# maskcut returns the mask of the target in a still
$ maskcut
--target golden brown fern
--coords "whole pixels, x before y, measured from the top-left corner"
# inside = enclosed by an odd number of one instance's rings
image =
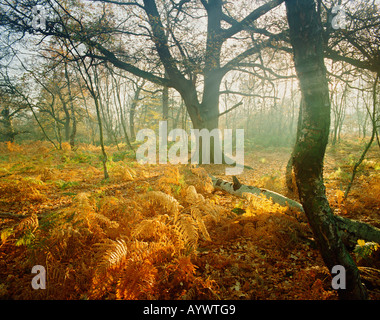
[[[204,198],[202,195],[197,193],[196,189],[193,185],[189,185],[186,190],[186,194],[185,198],[186,202],[190,203],[191,204],[203,203],[205,199]]]
[[[37,178],[27,177],[25,178],[18,175],[12,175],[7,179],[0,182],[0,192],[2,199],[2,201],[12,203],[18,202],[23,203],[28,201],[33,202],[41,202],[46,199],[46,195],[41,192],[47,189],[47,187],[44,182]]]
[[[29,217],[24,219],[18,224],[17,229],[19,231],[28,231],[33,232],[38,228],[39,224],[39,222],[36,214],[33,214]]]
[[[99,208],[98,212],[104,216],[108,217],[112,221],[116,221],[120,224],[124,224],[138,220],[141,216],[141,209],[142,209],[140,204],[134,200],[130,198],[118,198],[111,196],[107,196],[99,201]]]
[[[256,215],[266,213],[272,213],[276,212],[283,213],[288,209],[276,203],[275,203],[270,199],[267,198],[263,195],[258,195],[247,193],[243,193],[244,198],[245,197],[249,200],[249,204],[246,210],[248,216],[249,215]]]
[[[198,218],[202,216],[200,213],[204,215],[210,216],[215,222],[219,222],[220,218],[224,213],[224,211],[222,207],[215,204],[211,201],[209,199],[205,199],[201,194],[198,194],[194,186],[189,186],[186,190],[186,201],[191,204],[190,208],[193,212],[198,213],[197,216]]]
[[[142,221],[134,228],[131,235],[137,239],[144,240],[146,241],[153,240],[157,241],[165,232],[167,228],[166,224],[161,221],[158,220],[160,219],[146,219]]]
[[[115,267],[119,265],[128,255],[129,251],[126,243],[122,238],[117,240],[109,240],[108,242],[101,244],[97,245],[102,248],[103,254],[98,265],[98,271],[103,272],[111,268],[111,267]]]
[[[137,175],[135,170],[129,167],[122,162],[116,164],[112,167],[110,169],[110,175],[118,180],[125,181],[134,181],[134,180],[136,176]]]
[[[111,220],[107,217],[102,214],[98,213],[96,213],[93,215],[93,219],[103,228],[117,228],[119,227],[119,223],[115,221]]]
[[[155,287],[158,270],[153,264],[148,261],[130,261],[125,267],[123,271],[117,281],[116,286],[116,299],[138,300],[145,299],[153,299],[155,292]]]
[[[178,201],[172,196],[164,193],[160,191],[151,191],[142,197],[147,200],[152,204],[155,205],[158,205],[164,208],[168,214],[173,215],[171,216],[177,217],[180,210],[182,208]]]
[[[192,253],[197,247],[199,235],[198,234],[198,230],[196,224],[194,220],[191,216],[186,214],[183,214],[176,220],[175,227],[179,232],[184,241],[187,252],[188,253]]]
[[[172,185],[176,185],[177,186],[181,184],[180,178],[181,178],[178,167],[173,166],[169,166],[164,168],[164,172],[162,176],[157,182],[158,188],[159,190],[164,192],[168,194],[172,194]]]
[[[72,219],[70,224],[76,228],[79,232],[79,229],[85,228],[91,233],[96,233],[103,234],[103,229],[117,228],[119,225],[117,222],[110,219],[102,213],[96,212],[99,210],[95,210],[95,205],[91,199],[90,201],[90,195],[87,193],[79,193],[75,198],[71,207],[68,208],[63,212],[66,217],[72,216]]]
[[[193,174],[197,177],[197,181],[196,186],[201,190],[207,193],[211,193],[214,189],[211,177],[210,177],[205,169],[201,167],[193,167],[190,169]]]
[[[191,210],[191,215],[196,223],[200,232],[207,241],[211,241],[211,238],[204,223],[201,212],[200,211],[197,207],[192,207]]]

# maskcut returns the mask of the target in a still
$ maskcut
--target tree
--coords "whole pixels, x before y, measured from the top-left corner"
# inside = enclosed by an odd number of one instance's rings
[[[342,265],[346,271],[346,281],[347,289],[338,289],[339,297],[343,299],[367,299],[367,293],[361,282],[359,272],[349,253],[346,249],[340,237],[326,196],[323,178],[323,161],[329,134],[330,122],[330,109],[329,92],[324,61],[322,30],[321,22],[316,10],[316,4],[314,0],[286,0],[287,16],[289,25],[290,39],[294,52],[295,66],[303,99],[302,110],[302,129],[296,144],[293,158],[296,181],[300,199],[305,212],[318,244],[324,261],[330,272],[335,265]]]
[[[193,128],[213,130],[219,126],[219,89],[222,78],[240,62],[249,56],[260,51],[264,46],[261,41],[236,54],[233,58],[222,60],[222,49],[229,40],[251,25],[258,19],[283,2],[283,0],[272,0],[255,9],[239,22],[224,12],[222,0],[202,0],[200,8],[197,3],[193,9],[191,1],[171,2],[158,6],[155,0],[144,0],[142,5],[136,1],[119,3],[120,7],[128,7],[132,12],[134,16],[142,16],[144,12],[146,19],[140,19],[142,27],[140,32],[136,31],[136,23],[133,30],[128,25],[124,24],[124,29],[120,29],[112,24],[112,20],[103,15],[105,22],[100,22],[93,26],[85,24],[84,19],[77,18],[61,5],[52,1],[47,3],[57,12],[61,12],[57,22],[62,28],[43,30],[37,30],[42,34],[68,38],[84,43],[94,49],[90,52],[92,57],[110,62],[115,66],[163,87],[171,87],[177,90],[181,95],[193,124]],[[147,39],[154,44],[155,56],[149,61],[149,65],[162,65],[161,74],[153,71],[145,71],[139,63],[130,62],[122,57],[126,49],[117,50],[114,46],[107,45],[103,38],[110,39],[112,34],[133,35]],[[188,17],[199,20],[205,12],[207,28],[205,40],[200,42],[201,37],[194,36],[196,43],[190,43],[185,39]],[[6,21],[22,29],[32,29],[23,23],[19,16],[6,15]],[[204,46],[205,50],[197,50],[197,54],[189,54],[195,46]],[[199,92],[199,76],[203,79],[201,86],[203,91]],[[108,6],[112,6],[118,2],[104,0],[103,3],[111,2]],[[182,27],[178,22],[181,18],[183,22]],[[268,44],[273,39],[267,39]],[[227,23],[230,27],[223,27]],[[178,33],[182,38],[177,38]]]
[[[15,129],[13,123],[13,119],[19,115],[23,111],[28,107],[16,98],[14,91],[7,88],[1,88],[0,95],[0,141],[10,142],[14,142],[17,135],[26,132]]]
[[[108,179],[109,177],[107,166],[107,162],[108,158],[105,148],[103,130],[103,123],[101,115],[101,106],[99,92],[99,72],[97,66],[92,64],[92,62],[88,63],[82,58],[78,62],[78,67],[79,71],[94,102],[96,111],[97,119],[99,130],[99,139],[102,152],[102,161],[103,167],[104,179]]]
[[[372,98],[373,98],[372,105],[372,111],[370,115],[372,126],[372,133],[369,141],[366,145],[358,161],[355,163],[350,181],[345,191],[344,198],[345,199],[346,199],[352,186],[358,168],[363,161],[367,152],[368,152],[376,136],[377,130],[377,121],[378,123],[376,106],[377,102],[377,85],[380,76],[378,72],[374,80]]]
[[[126,124],[126,118],[124,114],[124,110],[125,100],[123,105],[123,102],[122,104],[121,89],[121,77],[116,78],[115,74],[110,70],[109,69],[112,78],[113,84],[113,89],[114,99],[121,126],[123,131],[124,137],[125,140],[130,149],[134,152],[136,152],[131,144],[131,139],[129,135],[128,134]],[[131,138],[132,136],[132,129],[131,131]]]
[[[332,24],[334,17],[333,8],[337,5],[337,1],[333,0],[326,0],[320,1],[318,6],[320,14],[324,20],[323,25],[323,44],[325,57],[335,61],[341,61],[360,69],[364,70],[368,70],[374,73],[379,72],[380,68],[380,35],[380,15],[379,6],[376,1],[345,1],[344,6],[347,27],[334,29]]]

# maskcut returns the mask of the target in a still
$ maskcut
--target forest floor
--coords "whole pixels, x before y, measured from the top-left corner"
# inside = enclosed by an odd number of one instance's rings
[[[305,218],[262,198],[243,199],[214,189],[206,172],[226,180],[232,179],[224,175],[224,165],[210,165],[199,168],[188,165],[139,165],[129,153],[113,147],[107,148],[110,178],[104,181],[99,148],[89,145],[79,145],[77,151],[71,151],[69,145],[63,144],[63,150],[55,150],[45,142],[34,142],[26,144],[0,144],[0,213],[12,213],[25,219],[0,218],[0,299],[270,299],[337,299],[337,294],[331,287],[331,278],[314,243],[312,234]],[[325,180],[329,202],[335,213],[380,227],[380,159],[377,145],[372,149],[361,166],[348,199],[343,202],[343,192],[349,180],[354,162],[359,158],[364,144],[351,140],[328,149],[325,161]],[[260,187],[286,194],[284,174],[290,148],[255,148],[246,152],[245,163],[253,168],[238,176],[241,183]],[[362,250],[352,251],[352,255],[358,265],[380,269],[379,250],[372,249],[364,254]],[[33,265],[44,265],[47,275],[46,290],[34,290],[30,284],[34,276],[31,272]],[[370,298],[380,300],[380,288],[369,288]]]

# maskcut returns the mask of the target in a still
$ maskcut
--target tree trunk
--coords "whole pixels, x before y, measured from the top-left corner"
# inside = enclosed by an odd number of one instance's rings
[[[293,172],[294,152],[295,148],[293,148],[292,152],[287,164],[286,168],[286,172],[285,176],[287,189],[288,189],[288,193],[291,195],[295,193],[296,191],[296,187],[295,182],[293,178]],[[297,124],[296,137],[295,141],[297,142],[300,136],[300,134],[302,126],[302,109],[303,101],[301,97],[298,117]]]
[[[217,154],[222,155],[221,139],[219,142],[215,140],[211,134],[214,129],[218,129],[219,121],[218,122],[219,117],[207,118],[208,114],[205,114],[203,118],[195,120],[197,121],[192,120],[193,126],[194,129],[198,129],[201,134],[201,130],[206,129],[210,133],[209,138],[210,136],[209,145],[209,154],[205,154],[203,151],[204,144],[205,142],[201,136],[199,138],[197,141],[198,145],[197,146],[199,154],[199,163],[202,164],[218,163],[218,159]],[[223,155],[220,160],[223,161]],[[217,145],[214,144],[217,143]]]
[[[70,104],[71,117],[72,123],[72,127],[71,132],[69,138],[70,145],[72,150],[74,149],[75,145],[75,139],[77,131],[77,123],[74,108],[73,98],[71,90],[71,84],[68,73],[67,66],[67,61],[65,61],[65,76],[67,83],[68,92]]]
[[[340,299],[368,299],[367,293],[361,281],[358,269],[344,245],[339,235],[332,211],[327,200],[323,178],[323,161],[329,134],[330,120],[330,109],[329,92],[323,56],[322,26],[316,10],[315,0],[286,0],[287,15],[289,26],[291,44],[293,48],[295,65],[296,70],[304,103],[302,111],[302,128],[300,136],[296,143],[294,154],[294,170],[300,199],[320,250],[323,260],[331,273],[333,266],[340,265],[345,268],[346,282],[346,288],[337,289]]]
[[[222,0],[210,0],[208,3],[208,9],[207,38],[205,58],[204,79],[204,85],[202,101],[199,107],[199,113],[201,117],[201,121],[197,125],[196,129],[206,129],[210,132],[215,129],[219,129],[219,95],[220,87],[223,76],[216,71],[220,68],[220,62],[221,48],[223,43],[220,34],[221,30],[222,8]],[[210,140],[210,159],[211,163],[215,163],[217,159],[214,157],[216,156],[214,148],[215,144],[215,140]],[[221,146],[216,146],[218,152],[222,153]],[[200,158],[203,164],[204,154]]]
[[[155,43],[158,55],[165,68],[165,78],[169,78],[173,83],[176,90],[180,93],[185,104],[194,128],[199,130],[206,129],[211,132],[214,129],[218,129],[219,109],[219,95],[220,83],[224,74],[220,67],[220,55],[223,42],[223,30],[221,27],[221,23],[223,16],[222,8],[223,2],[220,0],[209,0],[206,6],[207,14],[207,39],[203,72],[204,84],[202,102],[199,102],[196,84],[194,81],[186,78],[177,67],[176,62],[169,49],[168,40],[168,36],[162,23],[155,1],[144,0],[144,9],[148,15],[149,22],[155,39]],[[210,140],[210,162],[214,164],[214,141]],[[199,145],[199,159],[200,163],[204,163],[203,159],[205,155],[201,154],[201,145]]]
[[[169,102],[169,88],[166,86],[163,87],[162,98],[162,119],[163,121],[167,121],[168,120]]]
[[[69,110],[67,106],[67,104],[64,97],[63,96],[61,91],[59,87],[58,94],[58,95],[61,101],[63,110],[65,115],[64,124],[64,131],[65,135],[64,137],[65,141],[69,141],[70,137],[70,125],[71,119]]]
[[[100,111],[100,106],[98,98],[93,90],[91,90],[91,94],[94,100],[96,111],[99,129],[99,137],[102,153],[102,160],[104,176],[104,180],[109,178],[109,176],[107,168],[107,161],[108,159],[104,144],[103,128],[102,121]]]
[[[142,89],[142,86],[137,85],[136,91],[135,92],[134,97],[131,104],[129,112],[129,126],[131,141],[134,142],[136,138],[135,130],[134,119],[136,109],[139,99],[140,93]]]
[[[2,125],[4,129],[0,132],[2,137],[0,141],[10,142],[14,142],[14,141],[16,134],[12,123],[12,119],[10,111],[8,107],[5,107],[1,112],[1,117],[0,122]]]
[[[177,112],[177,114],[174,118],[173,116],[173,128],[177,128],[179,123],[180,116],[182,112],[184,105],[183,101],[181,98],[181,103],[179,108]]]
[[[116,109],[119,109],[118,116],[121,127],[122,128],[125,140],[130,149],[135,153],[135,151],[132,145],[129,137],[127,131],[124,114],[124,107],[121,101],[120,92],[120,80],[119,83],[113,75],[112,74],[112,78],[114,82],[114,90],[113,90],[115,101],[117,101],[116,105]]]
[[[107,167],[107,163],[108,159],[107,154],[105,150],[104,142],[103,127],[99,100],[100,100],[99,94],[100,89],[99,88],[99,78],[97,70],[95,65],[90,65],[93,69],[94,81],[92,78],[88,68],[82,59],[81,64],[77,61],[78,66],[78,70],[80,73],[85,83],[87,88],[91,95],[94,101],[96,111],[98,127],[99,127],[99,139],[101,147],[102,155],[102,159],[104,178],[105,180],[109,178],[108,170]],[[95,90],[95,86],[98,86],[97,90]],[[84,75],[83,70],[85,73]]]

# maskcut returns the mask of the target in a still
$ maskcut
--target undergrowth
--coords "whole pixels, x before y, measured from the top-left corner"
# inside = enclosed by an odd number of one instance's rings
[[[327,299],[336,298],[336,293],[329,288],[331,281],[313,242],[308,224],[267,199],[251,196],[244,200],[215,191],[205,169],[188,166],[141,166],[116,150],[108,149],[108,153],[116,152],[109,169],[110,179],[103,182],[100,163],[95,162],[100,149],[81,144],[78,157],[67,148],[57,151],[42,142],[24,145],[0,144],[0,150],[12,160],[2,164],[0,187],[2,211],[27,217],[23,219],[2,219],[0,223],[0,298],[7,299]],[[44,265],[47,273],[47,290],[33,290],[30,284],[33,277],[31,270],[34,265]],[[350,204],[339,201],[340,193],[333,193],[330,199],[338,209],[349,208]],[[378,190],[372,186],[379,181],[366,180],[371,191],[361,200],[376,203],[371,194]],[[276,185],[276,180],[265,178],[264,182]]]

